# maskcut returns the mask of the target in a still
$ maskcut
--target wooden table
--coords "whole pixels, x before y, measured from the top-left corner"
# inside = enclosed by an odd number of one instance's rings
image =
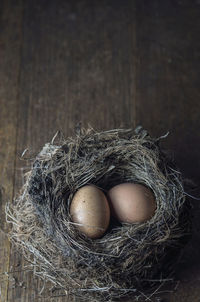
[[[40,0],[0,0],[0,7],[0,216],[1,220],[0,245],[0,302],[67,301],[65,297],[40,296],[41,282],[25,270],[25,262],[7,240],[4,212],[5,203],[13,198],[21,186],[23,173],[27,168],[27,163],[19,158],[25,147],[30,149],[29,155],[34,156],[46,142],[50,141],[57,130],[61,129],[66,136],[71,135],[76,124],[81,121],[84,127],[89,124],[98,130],[122,127],[134,127],[140,123],[154,136],[159,136],[171,131],[163,146],[173,151],[173,155],[185,177],[195,182],[197,189],[200,184],[200,90],[199,86],[200,36],[200,0],[179,0],[137,0],[66,1]],[[177,277],[181,280],[175,293],[165,295],[163,302],[200,302],[200,296],[200,219],[199,201],[194,201],[194,232],[193,239],[184,251],[183,259],[178,266]],[[193,195],[200,196],[197,190]],[[14,273],[4,274],[9,271]]]

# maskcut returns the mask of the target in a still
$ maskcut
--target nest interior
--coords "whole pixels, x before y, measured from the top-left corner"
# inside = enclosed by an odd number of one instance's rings
[[[58,143],[51,142],[45,145],[34,161],[30,171],[26,176],[26,181],[14,203],[8,203],[6,209],[7,219],[12,225],[10,237],[21,250],[27,259],[35,265],[35,273],[45,280],[49,280],[66,291],[66,293],[73,294],[88,301],[114,301],[122,296],[131,294],[139,297],[146,291],[151,292],[156,284],[173,276],[174,268],[180,250],[187,241],[191,226],[189,215],[189,206],[184,191],[181,175],[159,147],[160,139],[152,139],[146,131],[139,127],[135,129],[117,129],[101,132],[97,132],[92,129],[78,129],[74,137],[66,139],[60,139]],[[69,209],[74,194],[78,189],[87,184],[94,184],[106,193],[111,187],[124,182],[131,182],[143,184],[150,188],[155,194],[157,207],[154,217],[145,223],[121,224],[112,219],[109,228],[103,237],[99,239],[91,239],[81,234],[71,220]]]

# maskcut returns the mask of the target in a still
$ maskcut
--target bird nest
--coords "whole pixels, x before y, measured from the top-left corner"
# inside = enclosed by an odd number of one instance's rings
[[[92,129],[78,129],[74,138],[60,139],[56,145],[54,141],[45,145],[32,164],[32,168],[26,175],[26,181],[14,203],[8,203],[6,209],[8,222],[12,224],[10,237],[21,249],[26,258],[35,266],[35,273],[44,279],[52,281],[55,285],[64,289],[66,293],[80,297],[85,301],[115,301],[126,295],[151,297],[155,287],[173,276],[174,268],[181,247],[183,247],[190,231],[189,208],[183,188],[181,175],[168,160],[166,156],[159,146],[160,139],[152,139],[146,131],[139,127],[134,130],[130,129],[118,129],[101,132],[97,132]],[[102,238],[96,239],[91,239],[80,233],[70,216],[69,208],[75,192],[84,185],[91,184],[95,185],[106,193],[109,189],[118,184],[128,182],[143,184],[151,189],[155,195],[157,208],[154,215],[149,221],[141,223],[119,223],[112,219],[108,229]]]

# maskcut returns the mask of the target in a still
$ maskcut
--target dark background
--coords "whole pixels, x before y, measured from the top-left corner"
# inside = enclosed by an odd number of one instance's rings
[[[57,130],[62,130],[66,136],[72,135],[75,125],[80,121],[85,128],[89,124],[97,130],[140,125],[147,129],[152,136],[160,136],[169,131],[170,133],[163,143],[164,147],[170,151],[185,178],[193,185],[193,196],[200,196],[199,188],[200,182],[200,85],[199,81],[200,41],[200,1],[152,0],[94,0],[78,1],[28,0],[24,1],[0,0],[0,214],[2,230],[0,233],[0,302],[67,301],[64,297],[50,298],[49,294],[38,295],[43,283],[33,277],[32,273],[27,273],[24,261],[10,245],[4,233],[5,228],[4,207],[6,201],[11,200],[21,186],[23,173],[27,169],[26,162],[20,160],[20,155],[25,148],[29,148],[31,156],[36,154],[45,143],[51,140]],[[186,248],[177,269],[177,292],[165,294],[163,302],[200,302],[200,215],[199,200],[193,200],[194,216],[193,239]],[[6,276],[4,271],[16,271]]]

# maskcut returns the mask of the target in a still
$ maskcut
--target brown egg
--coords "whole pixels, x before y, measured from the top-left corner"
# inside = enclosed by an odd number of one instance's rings
[[[110,203],[111,209],[111,213],[121,222],[133,223],[138,222],[146,222],[154,215],[156,208],[155,196],[151,190],[145,186],[140,184],[128,183],[124,183],[114,187],[109,190],[108,195]]]
[[[73,222],[77,223],[79,230],[87,236],[94,239],[99,238],[104,234],[108,227],[110,219],[110,210],[107,198],[102,191],[93,185],[86,185],[77,191],[74,196],[71,203],[70,210],[71,217]]]

